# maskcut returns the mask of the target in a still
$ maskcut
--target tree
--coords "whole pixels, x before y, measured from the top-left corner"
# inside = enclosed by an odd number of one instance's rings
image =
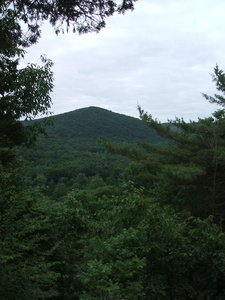
[[[224,200],[225,190],[224,182],[225,160],[225,110],[222,109],[214,112],[211,117],[200,119],[196,122],[187,123],[183,120],[178,118],[174,121],[170,121],[169,125],[165,126],[145,113],[140,108],[140,113],[141,117],[148,126],[155,129],[158,134],[170,140],[170,144],[166,147],[154,147],[145,143],[139,143],[149,154],[156,153],[157,157],[161,164],[159,174],[155,182],[154,191],[158,200],[164,204],[171,204],[179,211],[189,210],[193,215],[204,218],[210,215],[214,216],[216,221],[222,224],[225,217],[225,204]]]
[[[126,10],[133,10],[135,0],[122,0],[118,5],[116,1],[107,0],[75,1],[72,0],[68,1],[63,0],[57,1],[33,1],[29,0],[5,1],[0,2],[1,11],[3,14],[3,19],[10,9],[10,16],[18,21],[21,21],[26,24],[30,35],[26,35],[26,44],[29,45],[37,41],[40,36],[40,28],[43,21],[48,20],[54,27],[57,33],[66,29],[63,26],[65,25],[67,31],[71,25],[74,32],[82,33],[93,32],[91,31],[99,32],[105,25],[105,19],[117,12],[118,13],[125,13]]]
[[[23,145],[28,145],[35,141],[37,134],[45,132],[40,124],[30,124],[26,126],[20,122],[22,118],[26,120],[30,120],[39,115],[43,115],[47,114],[51,104],[50,94],[53,88],[53,74],[52,69],[53,63],[44,56],[40,57],[42,65],[33,64],[29,64],[24,68],[19,68],[19,63],[25,52],[23,48],[29,44],[24,37],[19,21],[11,8],[9,1],[3,1],[0,5],[0,12],[2,16],[0,23],[0,100],[0,145],[1,161],[5,163],[10,161],[12,157],[11,150],[14,146]]]
[[[42,66],[31,64],[22,69],[18,69],[19,59],[9,59],[2,55],[0,62],[0,139],[1,161],[8,161],[10,151],[14,146],[23,145],[27,146],[33,143],[36,139],[39,133],[44,133],[44,129],[40,123],[33,123],[25,124],[21,122],[21,117],[26,120],[30,120],[39,115],[43,115],[48,114],[48,110],[51,105],[50,93],[53,88],[53,74],[51,70],[52,62],[43,56],[41,58]]]
[[[104,146],[113,151],[118,152],[135,160],[143,164],[152,176],[150,179],[150,194],[163,205],[171,205],[179,212],[186,215],[191,214],[198,217],[205,218],[212,214],[215,218],[216,222],[223,224],[225,217],[225,203],[224,199],[225,193],[225,119],[225,109],[220,109],[216,111],[210,117],[202,119],[200,117],[197,122],[191,121],[188,123],[181,119],[170,120],[168,124],[163,124],[159,121],[138,107],[141,119],[160,136],[166,140],[168,144],[160,145],[155,145],[140,141],[138,142],[139,150],[134,150],[123,147],[114,146],[110,143],[106,142],[102,142]],[[216,66],[214,72],[213,79],[216,83],[217,89],[224,94],[225,90],[225,74]],[[225,106],[225,100],[222,94],[211,97],[204,95],[209,101]],[[143,186],[147,186],[149,182],[147,184],[143,182]]]
[[[159,299],[164,300],[173,299],[177,300],[196,299],[221,299],[225,296],[224,281],[225,277],[224,260],[225,234],[221,232],[220,228],[209,219],[202,221],[193,217],[183,220],[170,208],[162,207],[152,199],[143,196],[142,191],[130,187],[130,191],[125,189],[120,196],[107,199],[107,205],[98,211],[94,219],[90,219],[89,236],[84,246],[84,264],[78,276],[83,284],[83,292],[80,296],[81,300],[98,299],[117,299],[144,300],[150,299],[155,300]]]
[[[85,200],[76,199],[76,195],[70,193],[55,204],[54,212],[51,216],[51,222],[54,227],[54,238],[57,248],[53,256],[53,261],[60,261],[60,264],[56,265],[56,269],[61,275],[57,281],[57,288],[59,292],[59,296],[54,299],[67,300],[69,299],[78,300],[82,290],[83,286],[78,276],[85,263],[83,259],[83,248],[85,243],[87,243],[86,236],[89,226],[90,213],[88,209],[86,209],[84,204]]]
[[[50,217],[53,207],[51,203],[35,189],[30,189],[25,187],[20,174],[14,169],[5,169],[0,164],[0,220],[1,226],[0,233],[0,299],[22,299],[26,300],[33,299],[47,299],[57,295],[56,279],[61,275],[54,270],[56,263],[51,258],[55,250],[55,244],[50,242],[50,237],[49,233],[52,226],[50,223]]]
[[[24,53],[23,48],[28,47],[37,42],[41,35],[41,26],[44,21],[49,21],[54,28],[56,33],[68,31],[71,26],[74,32],[78,32],[80,34],[91,32],[99,32],[105,25],[105,19],[111,16],[115,13],[125,13],[126,10],[133,10],[135,0],[122,0],[118,5],[118,1],[106,0],[98,0],[84,1],[80,0],[76,1],[71,0],[67,1],[63,0],[55,1],[46,0],[48,1],[15,0],[17,1],[9,0],[5,1],[1,0],[0,5],[1,20],[0,21],[0,53],[10,57]]]

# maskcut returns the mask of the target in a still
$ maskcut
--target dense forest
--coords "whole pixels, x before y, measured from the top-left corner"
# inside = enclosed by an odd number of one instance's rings
[[[140,140],[148,141],[154,143],[164,143],[164,139],[160,138],[154,130],[150,130],[141,120],[123,115],[111,112],[107,110],[95,107],[89,107],[48,118],[52,122],[47,122],[50,126],[45,127],[47,136],[39,137],[34,147],[18,149],[18,157],[24,160],[23,165],[24,173],[28,175],[33,185],[41,187],[44,193],[56,199],[65,195],[70,191],[74,189],[80,189],[84,190],[89,189],[102,188],[108,186],[117,186],[122,182],[124,177],[129,181],[129,172],[133,172],[132,167],[128,168],[129,164],[129,158],[125,158],[117,154],[109,153],[105,148],[100,145],[100,140],[107,140],[112,141],[119,145],[129,146],[134,149],[138,149],[136,142]],[[43,119],[34,122],[43,123]]]
[[[52,103],[50,94],[53,89],[53,62],[42,55],[40,65],[30,64],[23,68],[18,65],[25,54],[25,49],[38,42],[41,34],[41,24],[48,20],[57,33],[64,30],[63,24],[79,33],[98,32],[105,26],[105,19],[115,13],[123,13],[134,8],[134,1],[40,1],[0,1],[0,174],[0,299],[7,300],[107,300],[111,299],[148,300],[225,300],[225,97],[225,73],[216,65],[213,76],[218,92],[213,96],[203,95],[207,101],[218,104],[219,108],[208,117],[187,123],[182,119],[177,118],[164,125],[138,106],[140,120],[95,107],[86,108],[49,118],[49,110]],[[36,120],[40,114],[46,117]]]

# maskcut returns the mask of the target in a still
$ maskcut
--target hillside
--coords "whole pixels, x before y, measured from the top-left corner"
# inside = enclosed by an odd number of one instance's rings
[[[96,107],[89,107],[54,116],[54,127],[48,129],[49,138],[54,139],[69,140],[75,142],[95,142],[99,138],[106,138],[114,142],[133,143],[138,139],[142,139],[147,140],[153,143],[158,143],[158,137],[154,131],[150,129],[139,119],[109,111],[105,109]]]
[[[129,145],[135,148],[135,141],[139,139],[154,143],[162,142],[154,131],[148,128],[141,120],[96,107],[89,107],[54,116],[54,125],[47,128],[48,137],[40,137],[35,146],[29,149],[23,148],[19,150],[18,155],[24,159],[24,172],[31,178],[32,184],[44,187],[46,193],[57,198],[64,195],[70,190],[76,188],[82,189],[88,187],[96,188],[107,185],[116,185],[122,180],[124,171],[128,167],[129,163],[128,159],[115,154],[109,153],[97,143],[97,138],[105,138],[112,142]],[[41,118],[35,122],[44,122]]]

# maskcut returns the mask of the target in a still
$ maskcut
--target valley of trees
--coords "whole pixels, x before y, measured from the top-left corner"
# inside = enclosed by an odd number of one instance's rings
[[[123,13],[128,9],[133,9],[133,1],[120,1],[119,5],[114,1],[18,1],[0,1],[0,39],[0,225],[0,299],[7,300],[45,299],[60,300],[94,300],[119,299],[142,300],[225,300],[225,174],[225,73],[216,65],[213,78],[219,93],[213,96],[203,95],[206,100],[219,105],[219,109],[207,118],[187,123],[182,119],[173,120],[166,124],[162,124],[138,106],[142,121],[94,107],[79,110],[51,118],[33,120],[36,116],[48,115],[51,104],[50,92],[53,88],[52,62],[43,56],[41,66],[31,64],[22,70],[18,66],[26,48],[37,42],[40,37],[41,22],[48,19],[57,32],[70,25],[80,33],[98,31],[105,26],[105,19],[116,12]],[[28,32],[24,34],[21,21],[27,26]]]

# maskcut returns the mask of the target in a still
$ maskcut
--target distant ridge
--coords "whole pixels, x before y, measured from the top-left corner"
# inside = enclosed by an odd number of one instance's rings
[[[136,118],[113,112],[99,107],[92,106],[53,116],[54,126],[47,129],[50,138],[66,140],[71,140],[74,142],[91,142],[95,141],[99,138],[105,138],[115,142],[133,143],[139,139],[154,143],[158,141],[159,138],[154,130],[152,130],[145,125],[142,121]]]

